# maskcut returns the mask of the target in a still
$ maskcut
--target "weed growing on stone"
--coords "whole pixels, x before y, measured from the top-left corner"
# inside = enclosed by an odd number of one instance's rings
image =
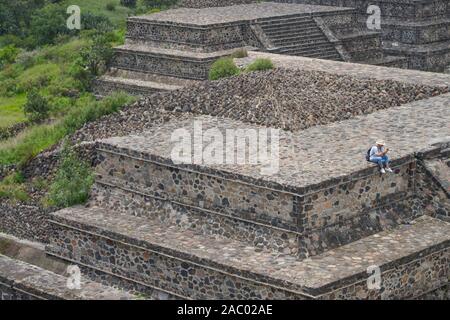
[[[209,79],[212,80],[217,80],[223,78],[234,76],[240,74],[240,70],[236,65],[231,57],[224,57],[226,58],[221,58],[216,61],[212,66],[209,73]]]
[[[259,58],[246,67],[245,71],[247,72],[260,71],[270,70],[274,68],[274,66],[271,60],[266,58]]]
[[[69,207],[74,205],[81,204],[87,201],[90,189],[94,181],[94,176],[90,165],[86,162],[81,160],[69,146],[65,146],[64,150],[62,151],[60,164],[54,180],[50,187],[48,199],[45,203],[51,206],[62,207]]]

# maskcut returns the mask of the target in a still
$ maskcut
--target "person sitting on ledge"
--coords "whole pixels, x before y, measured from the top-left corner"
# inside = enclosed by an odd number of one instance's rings
[[[385,148],[385,142],[381,140],[376,142],[376,145],[371,148],[369,152],[369,161],[378,164],[380,168],[380,171],[383,175],[387,171],[391,173],[394,171],[389,167],[389,158],[387,155],[388,151],[389,153],[389,148]]]

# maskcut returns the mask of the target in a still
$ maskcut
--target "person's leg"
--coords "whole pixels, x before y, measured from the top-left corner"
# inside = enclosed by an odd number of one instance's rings
[[[375,156],[371,158],[370,161],[374,163],[378,164],[378,165],[380,169],[380,170],[384,170],[384,166],[383,157],[377,157]]]
[[[392,172],[394,171],[391,169],[389,164],[390,160],[388,156],[386,154],[383,158],[384,167],[385,167],[387,171]]]

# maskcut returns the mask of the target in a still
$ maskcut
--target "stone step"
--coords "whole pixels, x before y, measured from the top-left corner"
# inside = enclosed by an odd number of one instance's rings
[[[408,158],[393,164],[397,174],[380,176],[375,166],[364,164],[365,168],[338,175],[337,179],[331,179],[332,171],[324,177],[311,178],[311,174],[304,174],[303,164],[292,147],[301,142],[291,133],[282,133],[281,141],[292,141],[281,145],[279,171],[273,175],[261,175],[262,164],[240,166],[236,164],[215,165],[177,164],[171,160],[172,146],[172,133],[180,129],[192,130],[193,118],[187,115],[186,118],[167,123],[137,136],[107,139],[98,142],[97,151],[101,162],[96,169],[96,183],[127,191],[127,195],[119,195],[109,202],[114,205],[111,209],[135,214],[146,215],[162,205],[149,203],[151,198],[198,209],[203,213],[184,213],[186,222],[197,219],[199,215],[210,217],[219,225],[207,228],[206,232],[229,234],[216,228],[232,229],[225,227],[234,221],[245,229],[246,241],[252,244],[262,242],[262,247],[283,251],[287,247],[295,249],[300,257],[315,255],[325,250],[359,238],[379,230],[376,223],[364,223],[371,221],[370,211],[398,205],[413,195],[413,161]],[[202,123],[203,131],[211,127],[227,130],[232,128],[251,129],[257,127],[234,120],[202,116],[194,118]],[[92,203],[104,206],[112,191],[103,191],[93,194]],[[316,238],[315,243],[307,242],[291,247],[299,233],[308,238]],[[395,220],[394,224],[408,219],[409,210],[397,207],[389,211],[401,210],[403,217]],[[167,216],[167,211],[164,207],[158,215]],[[173,217],[183,216],[174,211]],[[258,233],[264,234],[263,240],[258,237]],[[288,231],[284,236],[282,230]]]
[[[297,20],[287,21],[281,20],[272,22],[265,24],[260,24],[260,26],[264,29],[262,30],[266,30],[289,27],[298,28],[306,27],[311,26],[317,26],[315,22],[310,19],[306,19],[308,20]]]
[[[188,230],[184,231],[147,221],[142,218],[119,214],[99,208],[74,207],[50,214],[50,222],[53,230],[47,250],[48,254],[95,270],[99,274],[112,274],[119,278],[170,293],[174,296],[193,299],[387,299],[415,298],[429,291],[442,287],[448,282],[449,270],[448,264],[450,224],[440,220],[425,216],[415,220],[413,224],[401,226],[393,230],[381,232],[312,258],[300,261],[290,256],[260,251],[236,241],[196,235]],[[368,290],[367,280],[375,265],[381,276],[381,290]]]
[[[260,23],[268,23],[270,24],[272,22],[280,21],[305,20],[311,20],[310,16],[307,14],[290,14],[292,15],[278,16],[274,16],[270,17],[262,18],[257,19],[257,22]]]
[[[195,233],[232,239],[242,242],[259,249],[297,256],[305,250],[300,250],[300,233],[266,223],[260,222],[235,215],[227,214],[222,212],[184,204],[174,200],[159,197],[138,191],[132,188],[126,188],[119,184],[114,185],[98,181],[93,186],[89,206],[103,208],[132,216],[144,217],[151,221],[155,220],[159,223],[171,226],[175,226],[183,230],[191,230]]]
[[[140,45],[124,45],[119,47],[115,48],[115,53],[111,63],[111,67],[119,69],[160,75],[172,77],[177,77],[186,79],[203,80],[208,78],[208,73],[211,66],[218,58],[229,55],[235,50],[218,51],[213,53],[203,53],[159,48]]]
[[[330,46],[320,45],[311,44],[310,46],[299,46],[285,47],[277,48],[279,49],[272,51],[281,54],[297,54],[310,55],[331,54],[335,54],[336,56],[340,56],[339,55],[334,47]]]
[[[342,57],[339,54],[331,52],[329,53],[325,53],[309,54],[305,54],[301,52],[292,52],[294,53],[290,53],[290,55],[300,56],[318,59],[333,60],[338,61],[342,61]]]
[[[195,80],[184,79],[161,75],[141,72],[110,68],[107,74],[99,78],[94,81],[94,94],[99,97],[104,97],[116,91],[124,91],[131,95],[142,96],[149,95],[155,92],[160,92],[176,90],[199,82]]]
[[[164,84],[156,82],[144,81],[132,79],[113,77],[105,75],[95,80],[93,84],[94,88],[94,94],[98,97],[104,97],[109,95],[115,92],[122,91],[127,93],[131,95],[139,96],[143,96],[150,95],[156,92],[177,90],[183,87],[179,86],[176,86]]]
[[[315,30],[317,27],[318,29],[317,25],[313,24],[299,24],[297,25],[284,25],[276,27],[268,27],[262,28],[264,32],[268,33],[269,34],[273,32],[283,32],[287,33],[298,32],[307,32],[311,30]]]
[[[295,55],[314,58],[329,57],[333,57],[340,58],[339,54],[334,50],[330,49],[324,50],[318,50],[314,49],[308,50],[297,50],[293,49],[288,51],[279,52],[279,54],[284,54]]]
[[[284,29],[279,28],[271,30],[264,30],[264,33],[269,36],[281,36],[291,34],[300,34],[298,33],[305,34],[314,33],[320,30],[317,26],[309,26],[304,28]]]
[[[325,40],[321,41],[319,41],[312,43],[306,42],[302,43],[285,45],[278,48],[279,49],[284,51],[284,50],[288,51],[291,49],[306,49],[304,50],[313,49],[333,48],[335,47],[330,43]]]
[[[281,37],[271,37],[271,41],[276,44],[280,43],[287,44],[299,44],[312,42],[320,40],[324,41],[327,38],[321,33],[317,32],[316,34],[312,35],[292,35]]]
[[[138,299],[138,297],[125,291],[102,285],[102,284],[85,279],[82,276],[80,289],[70,289],[67,285],[69,278],[44,269],[19,260],[16,260],[0,254],[0,300],[129,300]]]

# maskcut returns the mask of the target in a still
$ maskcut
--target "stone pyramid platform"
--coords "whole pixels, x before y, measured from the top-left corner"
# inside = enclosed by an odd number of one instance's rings
[[[195,81],[207,79],[210,66],[219,58],[230,55],[238,49],[247,48],[281,54],[297,55],[314,58],[377,64],[404,67],[404,59],[397,57],[385,57],[381,49],[380,34],[362,28],[355,9],[265,2],[224,7],[193,9],[195,8],[179,8],[149,15],[128,18],[125,45],[115,48],[115,55],[111,64],[112,71],[96,81],[94,92],[100,97],[115,91],[122,90],[136,95],[150,94],[156,91],[176,90],[180,84],[184,86]],[[127,74],[132,72],[136,77],[129,78]]]
[[[284,2],[315,5],[324,5],[336,7],[351,7],[357,9],[360,16],[359,20],[364,24],[367,19],[367,8],[371,5],[377,5],[381,11],[381,30],[384,52],[389,55],[407,57],[408,63],[408,68],[431,71],[442,71],[450,66],[450,6],[448,0],[378,0],[374,1],[362,0],[274,0],[274,2],[285,3]]]
[[[80,289],[72,290],[67,287],[67,277],[52,272],[25,262],[8,257],[0,254],[0,294],[1,300],[132,300],[137,299],[137,296],[123,291],[88,280],[84,280]]]
[[[151,297],[165,295],[169,298],[190,299],[381,299],[412,299],[424,297],[447,288],[449,277],[449,256],[450,224],[432,210],[433,202],[422,194],[422,189],[431,190],[428,184],[438,186],[423,173],[424,160],[446,157],[450,133],[448,125],[450,93],[348,120],[293,133],[281,132],[279,136],[279,170],[268,174],[261,170],[266,164],[229,165],[205,163],[191,164],[174,162],[172,136],[176,129],[183,128],[193,134],[193,121],[201,121],[203,130],[215,128],[220,131],[242,129],[264,130],[266,128],[228,119],[203,116],[171,121],[142,135],[108,139],[98,142],[97,149],[101,163],[96,170],[96,181],[89,204],[85,207],[74,207],[51,214],[50,222],[52,229],[48,254],[79,265],[93,280],[114,283],[124,288],[136,290]],[[362,160],[380,122],[385,123],[393,154],[394,174],[380,175],[376,167]],[[380,269],[382,282],[380,291],[367,287],[368,269],[375,267]],[[344,147],[348,156],[344,165],[340,152]],[[449,209],[448,199],[440,202]],[[441,178],[449,169],[441,168]]]

